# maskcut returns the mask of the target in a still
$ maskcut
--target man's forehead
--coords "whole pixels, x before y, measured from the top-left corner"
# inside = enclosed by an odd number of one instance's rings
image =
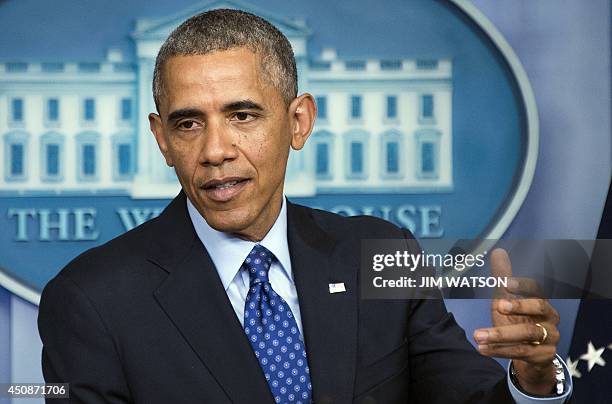
[[[165,83],[161,100],[163,104],[168,103],[173,104],[166,106],[172,109],[185,107],[185,105],[200,102],[214,102],[216,106],[244,99],[253,99],[260,103],[275,102],[277,97],[282,100],[282,95],[267,75],[262,68],[262,59],[258,53],[246,47],[240,47],[223,50],[218,50],[204,54],[184,55],[173,56],[168,59],[164,68]]]
[[[239,72],[244,73],[252,72],[257,74],[261,69],[261,58],[258,54],[246,47],[241,47],[224,50],[217,50],[202,54],[178,55],[170,57],[166,63],[165,69],[166,75],[177,76],[173,73],[183,74],[187,73],[204,75]]]
[[[222,89],[218,86],[225,86],[228,91],[241,88],[262,89],[270,84],[266,78],[260,62],[260,58],[250,50],[237,50],[222,51],[201,55],[176,56],[169,59],[165,69],[166,90],[170,90],[174,87],[182,87],[199,86]]]

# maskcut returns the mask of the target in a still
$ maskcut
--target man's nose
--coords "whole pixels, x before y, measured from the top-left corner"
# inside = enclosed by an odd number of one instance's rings
[[[237,156],[236,141],[234,135],[229,127],[223,121],[217,122],[208,122],[207,128],[204,134],[200,154],[200,163],[206,166],[218,166],[227,161],[235,159]]]

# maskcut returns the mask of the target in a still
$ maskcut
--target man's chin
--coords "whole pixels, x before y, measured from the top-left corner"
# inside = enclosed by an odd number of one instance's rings
[[[242,214],[236,210],[227,210],[229,211],[213,212],[208,212],[204,217],[208,224],[215,230],[226,233],[239,233],[245,230],[249,224],[248,215]]]

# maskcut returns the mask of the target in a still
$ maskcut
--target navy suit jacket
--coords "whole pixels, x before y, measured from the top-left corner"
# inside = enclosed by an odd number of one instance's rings
[[[160,216],[99,247],[89,250],[70,263],[45,287],[41,299],[38,323],[43,346],[42,365],[46,382],[70,382],[70,403],[273,403],[266,381],[209,256],[196,233],[187,213],[185,195],[181,192]],[[359,294],[359,252],[361,239],[413,237],[408,233],[385,221],[369,217],[348,218],[288,203],[288,240],[294,278],[298,294],[315,403],[424,403],[511,402],[504,371],[496,362],[477,353],[440,300],[363,300]],[[328,283],[345,282],[346,293],[329,294]]]

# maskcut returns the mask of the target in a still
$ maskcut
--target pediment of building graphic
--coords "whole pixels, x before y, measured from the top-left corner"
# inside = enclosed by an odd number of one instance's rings
[[[303,37],[309,36],[310,32],[303,19],[277,15],[246,2],[233,0],[217,0],[200,2],[173,15],[159,18],[141,18],[136,21],[136,28],[132,35],[135,40],[158,40],[162,41],[182,22],[192,16],[205,11],[224,8],[243,10],[258,15],[274,24],[284,35],[290,38]]]

